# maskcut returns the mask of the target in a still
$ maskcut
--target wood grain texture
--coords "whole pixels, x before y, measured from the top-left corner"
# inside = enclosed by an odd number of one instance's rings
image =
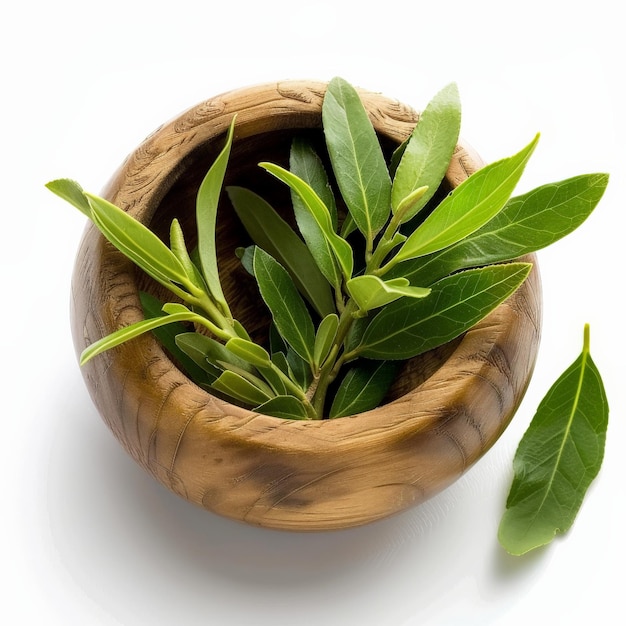
[[[160,482],[184,498],[216,513],[259,526],[298,530],[336,529],[370,523],[423,501],[454,481],[490,448],[504,430],[520,402],[532,373],[539,341],[541,304],[538,272],[535,268],[521,289],[461,339],[408,363],[387,405],[357,416],[316,422],[290,421],[252,413],[209,395],[184,376],[150,335],[138,338],[91,360],[83,369],[87,387],[103,419],[128,453]],[[293,81],[233,91],[199,104],[158,129],[129,156],[104,190],[104,196],[163,234],[174,216],[180,218],[189,237],[193,231],[193,204],[199,181],[221,148],[233,114],[238,116],[227,184],[245,184],[269,199],[288,216],[289,194],[256,166],[261,159],[286,164],[291,137],[300,131],[321,142],[321,106],[326,84]],[[72,291],[72,327],[77,352],[107,333],[142,318],[137,288],[152,288],[131,263],[109,245],[92,226],[87,228],[77,255]],[[245,234],[233,216],[234,212],[224,199],[218,219],[218,250],[225,293],[237,317],[261,337],[267,323],[244,272],[240,271],[232,250],[245,242]],[[411,108],[377,94],[362,92],[363,99],[382,142],[390,149],[409,134],[418,117]],[[458,146],[447,174],[448,185],[455,186],[482,163],[469,146]]]

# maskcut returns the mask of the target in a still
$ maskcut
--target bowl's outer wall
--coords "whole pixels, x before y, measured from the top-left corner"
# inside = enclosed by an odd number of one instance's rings
[[[539,341],[541,306],[539,275],[535,267],[526,283],[507,301],[463,337],[445,363],[421,385],[381,408],[354,417],[314,422],[287,421],[253,413],[215,398],[197,387],[174,366],[151,336],[143,336],[97,357],[82,368],[87,387],[104,421],[131,456],[171,490],[208,510],[255,525],[296,530],[334,529],[364,524],[391,515],[427,499],[454,481],[495,443],[518,408],[532,373]],[[237,113],[235,145],[256,135],[280,129],[319,128],[325,84],[289,81],[231,92],[206,101],[159,128],[127,159],[109,183],[102,195],[147,223],[165,195],[203,146],[220,149],[233,114]],[[77,255],[72,291],[72,328],[77,352],[111,331],[142,319],[134,267],[89,225]],[[411,108],[377,94],[363,92],[362,98],[378,132],[398,142],[408,136],[418,118]],[[458,146],[446,178],[454,186],[483,164],[468,146]]]

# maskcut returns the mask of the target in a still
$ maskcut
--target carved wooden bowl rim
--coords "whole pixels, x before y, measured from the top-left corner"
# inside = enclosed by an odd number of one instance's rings
[[[310,482],[315,482],[314,467],[317,463],[327,478],[346,458],[348,463],[371,457],[373,463],[383,463],[387,452],[392,469],[380,480],[387,485],[394,480],[417,484],[419,479],[407,470],[420,449],[419,438],[443,437],[450,468],[431,479],[431,487],[419,487],[420,494],[384,505],[391,514],[445,487],[486,452],[503,431],[520,403],[533,369],[539,336],[540,290],[536,269],[517,293],[464,336],[446,362],[435,373],[416,388],[382,407],[352,417],[317,421],[291,421],[258,414],[215,398],[192,383],[171,361],[152,337],[144,336],[96,358],[83,369],[87,385],[100,413],[128,452],[162,482],[186,498],[212,510],[257,524],[282,528],[331,528],[364,523],[384,516],[383,508],[347,515],[344,521],[321,515],[320,521],[298,522],[291,513],[282,519],[254,509],[260,505],[229,503],[224,495],[211,502],[212,474],[217,468],[203,469],[203,457],[217,462],[217,450],[240,449],[249,458],[266,450],[278,464],[302,455],[312,465]],[[320,128],[325,82],[288,81],[235,90],[199,104],[156,130],[127,159],[108,184],[102,195],[147,223],[161,198],[180,176],[181,168],[197,147],[215,139],[221,144],[233,114],[237,113],[235,143],[267,130],[303,127]],[[77,260],[74,279],[73,329],[77,352],[106,332],[142,319],[132,266],[98,236],[93,227],[88,227]],[[398,142],[407,136],[418,117],[409,106],[365,90],[361,94],[378,132]],[[469,146],[459,144],[446,178],[455,186],[482,163]],[[224,480],[237,481],[234,469]]]

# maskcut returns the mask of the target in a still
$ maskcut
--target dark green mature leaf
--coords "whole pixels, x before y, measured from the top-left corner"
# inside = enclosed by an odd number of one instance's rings
[[[351,278],[354,264],[352,248],[348,242],[337,234],[334,229],[331,216],[327,208],[316,193],[306,182],[282,167],[269,163],[259,163],[262,167],[286,184],[300,196],[304,204],[314,219],[323,235],[323,239],[317,242],[307,238],[307,234],[303,234],[323,274],[333,286],[338,287],[341,281],[341,275],[336,268],[338,264],[345,279]],[[325,252],[320,258],[317,252]]]
[[[217,213],[225,173],[229,158],[234,132],[235,118],[233,118],[227,134],[226,142],[224,147],[203,179],[198,192],[196,202],[196,214],[198,237],[198,252],[200,260],[200,268],[212,296],[221,306],[224,312],[229,311],[222,289],[218,271],[215,232]]]
[[[188,287],[190,282],[184,267],[168,247],[148,228],[121,209],[104,199],[86,192],[85,196],[89,203],[91,210],[91,218],[106,238],[119,250],[140,268],[153,278],[168,288],[178,285]]]
[[[387,221],[390,211],[391,183],[383,154],[374,129],[357,92],[351,85],[341,78],[335,78],[329,83],[322,107],[322,116],[325,136],[328,150],[339,188],[350,212],[360,231],[365,235],[366,239],[371,240]]]
[[[398,367],[397,362],[362,360],[348,370],[341,382],[333,400],[329,414],[329,418],[334,418],[357,414],[377,407],[382,402],[395,378]]]
[[[499,542],[511,554],[520,555],[550,542],[556,534],[566,532],[573,523],[589,486],[598,473],[603,460],[609,410],[603,382],[589,351],[589,325],[585,329],[582,353],[554,384],[541,402],[531,423],[520,443],[513,462],[515,474],[498,534]]]
[[[447,196],[414,232],[408,238],[395,256],[396,262],[419,257],[435,252],[453,244],[477,230],[495,216],[505,205],[513,191],[538,141],[538,134],[529,145],[515,155],[486,166],[472,175]]]
[[[587,219],[603,195],[609,179],[608,174],[591,174],[578,176],[559,182],[541,186],[523,195],[510,199],[501,212],[481,228],[456,244],[436,253],[398,264],[389,272],[388,277],[401,276],[406,277],[415,285],[429,284],[455,271],[466,268],[508,261],[541,249],[557,241],[572,232]]]
[[[314,363],[314,354],[315,331],[310,315],[294,284],[286,270],[274,259],[262,249],[257,247],[254,254],[254,272],[257,279],[261,295],[270,310],[275,325],[282,336],[295,352],[310,364]]]
[[[410,358],[450,341],[469,329],[509,296],[523,283],[532,266],[526,263],[512,263],[463,271],[443,279],[434,284],[430,296],[420,299],[402,299],[389,304],[376,315],[366,329],[359,345],[353,351],[354,355],[375,359],[397,360]]]
[[[67,201],[80,211],[87,217],[91,219],[91,208],[82,188],[78,183],[70,179],[58,179],[45,184],[47,188],[58,196]]]
[[[254,409],[256,411],[270,416],[288,419],[304,420],[309,418],[306,409],[300,400],[290,395],[279,395],[267,401]]]
[[[227,191],[236,213],[254,242],[279,262],[290,274],[300,292],[322,317],[334,311],[334,302],[329,285],[314,259],[311,251],[292,229],[265,200],[253,192],[241,187],[229,187]]]
[[[309,142],[301,138],[295,138],[292,143],[290,153],[289,170],[301,179],[308,183],[329,210],[334,230],[337,230],[338,217],[335,198],[323,163]],[[297,215],[297,207],[302,201],[297,193],[292,192],[292,202]]]
[[[420,116],[419,120],[404,151],[393,181],[391,200],[394,213],[398,210],[403,200],[420,187],[427,186],[428,190],[411,208],[402,218],[402,223],[410,220],[422,209],[437,190],[446,172],[458,139],[461,120],[461,107],[458,90],[455,84],[451,84],[440,91],[431,101]]]

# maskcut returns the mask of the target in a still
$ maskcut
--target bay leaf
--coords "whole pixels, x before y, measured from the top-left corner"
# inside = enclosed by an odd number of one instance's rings
[[[599,372],[590,354],[589,328],[585,325],[582,353],[555,382],[541,402],[517,449],[513,462],[514,476],[498,534],[501,545],[511,554],[520,555],[550,542],[559,533],[565,533],[573,524],[589,486],[598,473],[603,460],[609,410],[605,389]]]

